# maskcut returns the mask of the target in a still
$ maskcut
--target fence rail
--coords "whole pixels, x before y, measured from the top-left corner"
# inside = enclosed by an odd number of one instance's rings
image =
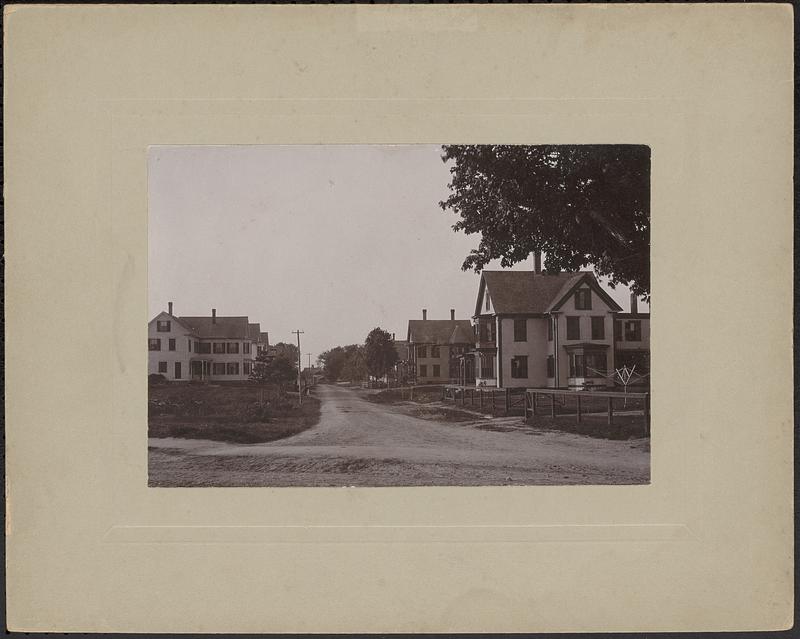
[[[570,400],[574,399],[574,403],[576,422],[581,423],[586,415],[593,413],[606,413],[608,425],[613,425],[615,412],[614,400],[623,400],[627,410],[627,402],[641,400],[641,410],[644,420],[645,433],[649,435],[650,407],[650,393],[640,392],[590,391],[545,388],[547,389],[532,388],[526,390],[524,416],[526,420],[530,417],[536,416],[538,408],[542,407],[549,410],[550,416],[554,419],[559,415],[559,408],[565,408]],[[600,399],[605,399],[603,408],[598,406]]]
[[[514,410],[524,411],[526,401],[525,396],[525,388],[512,389],[510,388],[502,389],[491,387],[467,386],[450,384],[442,387],[442,400],[452,399],[456,405],[460,402],[463,407],[468,404],[472,407],[478,406],[481,410],[489,409],[493,412],[502,408],[507,414]]]

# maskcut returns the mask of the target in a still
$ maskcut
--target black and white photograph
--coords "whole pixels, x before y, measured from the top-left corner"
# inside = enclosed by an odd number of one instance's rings
[[[648,484],[650,476],[650,148],[644,145],[421,145],[152,146],[148,155],[149,232],[148,452],[149,486],[435,486]]]

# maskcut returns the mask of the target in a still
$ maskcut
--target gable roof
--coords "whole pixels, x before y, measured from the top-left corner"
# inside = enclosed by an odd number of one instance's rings
[[[408,327],[408,341],[418,344],[427,343],[441,345],[453,343],[472,343],[474,339],[470,320],[409,320]],[[452,342],[451,339],[457,331],[459,336],[469,336],[462,342]]]
[[[189,333],[194,333],[193,328],[184,322],[181,321],[181,319],[173,315],[170,315],[167,311],[162,311],[153,318],[148,324],[149,325],[159,320],[168,320],[176,323]]]
[[[260,323],[248,323],[248,338],[254,341],[258,341],[260,333]]]
[[[209,316],[191,316],[178,318],[180,322],[190,327],[200,338],[235,338],[244,339],[248,338],[249,333],[248,316],[228,317],[216,316],[216,323],[212,322],[213,318]]]
[[[557,311],[579,286],[586,284],[607,304],[612,311],[621,311],[622,309],[599,284],[593,272],[580,272],[584,275],[574,283],[566,283],[556,296],[548,308],[548,311]]]
[[[561,290],[572,285],[581,279],[586,272],[562,272],[555,274],[538,274],[532,271],[482,271],[475,315],[480,315],[486,288],[488,289],[494,312],[501,314],[540,314],[545,312]]]
[[[536,273],[532,271],[482,271],[476,307],[475,315],[480,315],[485,292],[488,289],[494,312],[498,314],[541,314],[556,310],[576,287],[585,282],[614,310],[622,310],[600,286],[592,271],[562,272],[556,274]]]
[[[269,346],[269,333],[267,332],[260,332],[258,336],[259,337],[259,341],[263,344]]]

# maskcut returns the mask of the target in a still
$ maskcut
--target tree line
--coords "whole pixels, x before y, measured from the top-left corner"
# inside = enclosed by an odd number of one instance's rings
[[[348,381],[353,382],[365,380],[369,378],[379,379],[385,376],[400,359],[389,332],[377,327],[367,334],[364,344],[353,344],[335,347],[324,352],[318,357],[318,362],[323,366],[325,377],[330,381]]]

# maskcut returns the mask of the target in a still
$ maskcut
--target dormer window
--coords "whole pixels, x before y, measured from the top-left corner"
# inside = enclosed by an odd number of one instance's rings
[[[171,332],[171,321],[167,320],[157,320],[157,332]]]
[[[591,302],[591,290],[587,288],[578,289],[575,293],[575,310],[591,310],[592,307]]]
[[[489,311],[491,306],[490,302],[490,298],[488,292],[488,290],[485,296],[485,310],[488,311]]]

